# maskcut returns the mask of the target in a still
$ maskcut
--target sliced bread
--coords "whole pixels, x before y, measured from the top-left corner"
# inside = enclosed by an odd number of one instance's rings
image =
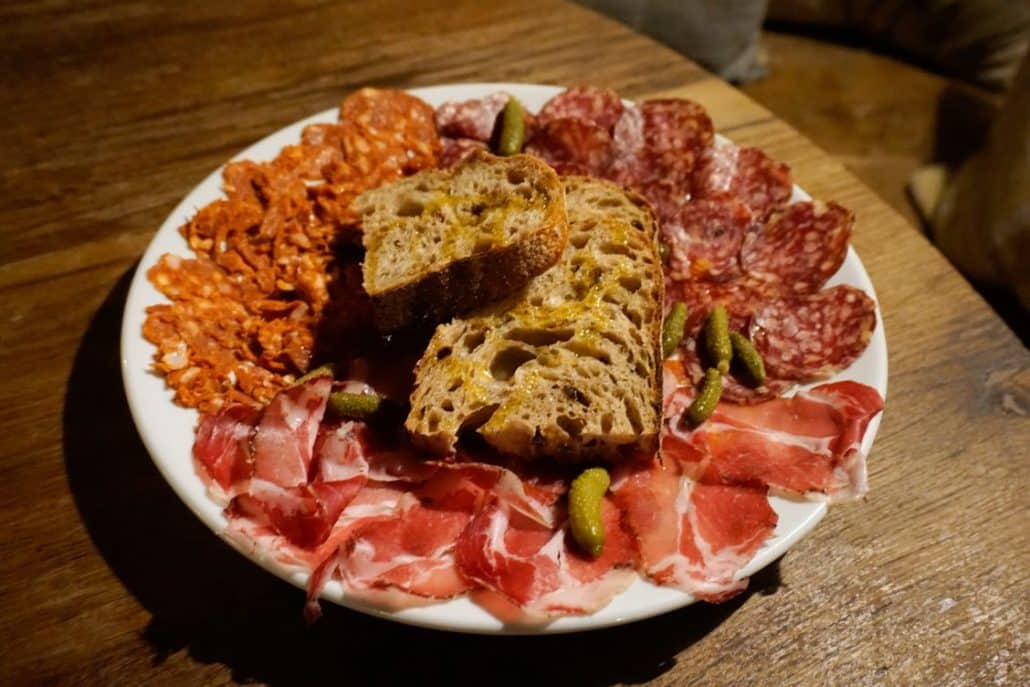
[[[363,285],[372,300],[375,325],[384,333],[414,325],[439,322],[512,293],[559,260],[566,242],[567,226],[564,196],[559,178],[548,165],[526,154],[502,158],[477,152],[452,170],[428,170],[360,195],[353,206],[362,217],[364,254]]]
[[[461,432],[475,430],[491,445],[506,453],[528,458],[551,456],[565,461],[612,460],[637,451],[653,452],[657,447],[661,413],[660,343],[662,322],[663,276],[655,221],[642,198],[613,184],[585,177],[564,177],[570,237],[562,260],[517,294],[437,328],[416,369],[416,382],[406,427],[418,443],[436,452],[452,451]]]

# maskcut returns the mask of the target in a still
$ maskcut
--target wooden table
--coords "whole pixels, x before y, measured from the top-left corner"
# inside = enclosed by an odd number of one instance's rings
[[[921,236],[840,166],[764,109],[669,50],[572,4],[535,0],[487,7],[487,3],[279,3],[206,2],[172,12],[173,3],[25,4],[0,9],[3,20],[0,230],[0,360],[1,510],[5,530],[0,542],[0,683],[187,684],[241,682],[428,683],[609,684],[1025,684],[1030,678],[1027,538],[1030,356],[973,291]],[[312,628],[301,622],[302,593],[269,576],[221,543],[180,503],[152,465],[128,416],[118,369],[118,332],[127,285],[138,257],[172,206],[209,171],[250,142],[294,120],[334,105],[349,91],[364,84],[401,87],[474,80],[599,84],[633,98],[671,92],[706,104],[721,130],[741,143],[760,145],[793,166],[798,182],[818,197],[839,200],[859,213],[855,244],[878,288],[891,354],[887,412],[870,460],[872,491],[865,503],[834,508],[812,535],[752,581],[751,591],[722,606],[699,605],[626,627],[575,636],[505,638],[457,636],[390,624],[334,607]]]

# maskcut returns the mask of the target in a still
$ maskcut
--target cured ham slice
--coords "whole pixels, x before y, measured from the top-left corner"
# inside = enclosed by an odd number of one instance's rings
[[[247,494],[238,496],[232,507],[253,514],[260,512],[265,517],[270,528],[296,546],[303,548],[310,548],[323,544],[346,507],[363,487],[366,481],[363,474],[347,480],[331,482],[321,482],[289,488],[285,488],[265,480],[255,479],[250,481]]]
[[[459,573],[455,564],[454,549],[459,536],[471,519],[471,515],[462,511],[424,507],[417,498],[408,495],[390,516],[366,520],[354,528],[340,552],[339,571],[346,584],[357,589],[394,587],[411,594],[439,599],[452,597],[467,591],[470,587]]]
[[[551,528],[525,517],[498,499],[480,511],[472,521],[458,542],[457,560],[463,575],[476,584],[498,593],[521,609],[526,619],[563,615],[592,613],[605,606],[632,582],[633,574],[619,568],[635,563],[635,552],[631,541],[621,526],[619,510],[608,499],[602,503],[602,515],[605,525],[605,545],[603,553],[596,560],[583,556],[570,543],[565,527]]]
[[[862,438],[871,419],[883,409],[883,402],[876,389],[854,382],[847,381],[821,385],[786,399],[777,399],[749,406],[720,403],[711,418],[692,432],[681,425],[677,414],[688,404],[692,393],[689,389],[679,389],[667,408],[668,422],[662,445],[663,458],[675,461],[694,478],[711,485],[737,485],[760,484],[795,494],[819,492],[836,501],[861,497],[867,490],[865,458],[861,450]]]
[[[437,471],[431,479],[418,489],[419,496],[426,502],[435,505],[475,513],[481,510],[486,503],[493,498],[501,499],[511,508],[544,527],[553,528],[555,524],[552,506],[559,496],[559,492],[525,482],[512,471],[497,465],[476,462],[460,463],[450,463],[434,461]]]
[[[206,415],[201,418],[193,448],[193,455],[198,467],[198,473],[208,481],[210,491],[219,493],[223,502],[230,498],[232,485],[248,478],[253,470],[253,459],[250,448],[250,442],[260,414],[258,410],[246,405],[235,405],[222,410],[212,415]]]
[[[263,412],[253,440],[255,461],[255,476],[283,487],[292,487],[307,483],[319,426],[323,416],[332,383],[330,378],[323,376],[284,390],[275,396]]]
[[[746,589],[747,581],[736,577],[774,530],[778,518],[768,502],[766,489],[734,485],[714,485],[695,482],[681,470],[677,461],[666,459],[664,463],[654,461],[619,478],[613,486],[614,498],[623,513],[623,519],[635,538],[641,559],[641,570],[658,584],[675,587],[706,601],[722,601]]]

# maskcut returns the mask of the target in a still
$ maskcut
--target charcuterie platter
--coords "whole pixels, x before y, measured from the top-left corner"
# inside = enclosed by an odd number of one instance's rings
[[[832,199],[812,200],[793,184],[788,167],[757,148],[742,148],[716,134],[702,104],[676,99],[629,102],[604,89],[470,83],[403,92],[361,89],[335,109],[292,125],[261,141],[209,176],[170,215],[143,257],[126,306],[122,342],[124,379],[134,419],[155,462],[181,498],[219,535],[270,571],[308,590],[311,618],[320,598],[407,623],[468,632],[569,632],[630,622],[702,600],[720,602],[746,589],[747,577],[779,556],[813,527],[833,502],[859,499],[867,489],[865,464],[886,394],[886,348],[871,283],[849,243],[855,217]]]

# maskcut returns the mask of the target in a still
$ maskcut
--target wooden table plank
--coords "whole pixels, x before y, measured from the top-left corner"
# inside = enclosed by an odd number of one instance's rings
[[[10,101],[0,116],[0,146],[6,162],[0,197],[0,293],[5,307],[0,340],[0,429],[6,441],[0,464],[0,515],[8,527],[0,543],[0,675],[13,684],[205,683],[325,681],[405,683],[758,684],[1019,684],[1027,679],[1027,556],[1029,355],[978,297],[925,240],[845,170],[761,107],[670,51],[574,5],[535,0],[528,3],[258,3],[237,7],[229,3],[27,3],[1,7],[0,85]],[[887,412],[870,463],[873,490],[866,503],[835,508],[809,538],[753,580],[752,592],[721,606],[700,605],[634,625],[578,636],[523,638],[465,637],[407,628],[332,607],[315,627],[304,627],[298,613],[303,597],[223,545],[180,503],[153,467],[129,420],[117,369],[120,316],[133,263],[174,203],[226,157],[286,123],[336,104],[348,90],[367,84],[405,87],[462,80],[600,84],[631,97],[673,93],[695,98],[707,105],[720,129],[741,143],[759,145],[793,165],[799,183],[818,197],[837,199],[859,213],[855,244],[878,289],[892,360]]]

